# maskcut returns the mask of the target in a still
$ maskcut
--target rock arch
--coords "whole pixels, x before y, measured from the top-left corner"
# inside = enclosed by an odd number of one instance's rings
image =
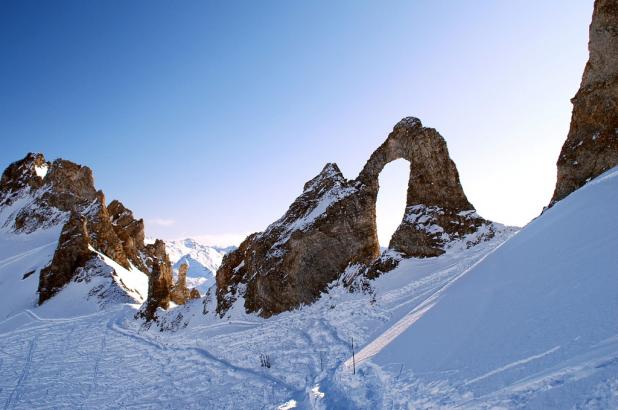
[[[419,119],[414,117],[407,117],[398,122],[386,140],[371,156],[357,178],[376,199],[379,187],[378,178],[381,171],[389,163],[398,159],[405,159],[411,164],[407,190],[406,209],[403,220],[389,243],[389,248],[408,256],[423,257],[436,256],[444,252],[443,248],[445,243],[474,231],[486,221],[476,215],[473,205],[469,202],[463,190],[455,163],[451,159],[444,139],[435,129],[424,127]]]
[[[412,117],[407,117],[397,123],[385,142],[372,154],[357,178],[361,182],[377,192],[377,183],[379,174],[388,163],[398,159],[404,159],[410,162],[410,176],[408,184],[407,205],[422,203],[428,205],[438,205],[447,207],[472,209],[473,207],[468,201],[459,180],[459,175],[455,164],[450,158],[445,140],[435,129],[423,127],[419,119]]]
[[[445,141],[435,129],[423,127],[419,118],[407,117],[397,123],[385,142],[373,153],[356,179],[346,180],[336,164],[327,164],[317,176],[305,184],[303,192],[292,204],[284,216],[272,224],[263,232],[250,235],[236,251],[225,256],[217,274],[217,311],[222,317],[240,296],[244,298],[246,311],[268,316],[315,301],[331,282],[364,274],[371,278],[395,267],[398,260],[381,258],[376,223],[376,204],[379,187],[378,177],[385,165],[402,157],[410,162],[410,177],[408,182],[406,208],[403,219],[390,241],[389,248],[401,257],[430,257],[442,254],[450,243],[487,226],[484,239],[493,235],[493,225],[477,215],[462,189],[455,163],[450,159]]]

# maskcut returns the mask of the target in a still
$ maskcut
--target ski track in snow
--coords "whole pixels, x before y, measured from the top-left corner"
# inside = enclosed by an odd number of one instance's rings
[[[256,317],[252,320],[235,319],[196,324],[189,329],[175,333],[162,333],[157,330],[140,329],[133,320],[134,308],[125,306],[79,316],[46,318],[31,308],[4,320],[0,325],[17,319],[28,320],[17,328],[0,334],[0,359],[4,376],[0,381],[0,401],[6,409],[71,407],[92,408],[142,408],[165,407],[208,408],[237,408],[239,403],[246,403],[245,408],[270,408],[275,403],[285,404],[292,398],[301,403],[311,396],[316,401],[321,399],[316,386],[329,380],[350,355],[350,338],[361,343],[369,340],[392,320],[397,320],[408,310],[415,308],[488,251],[480,248],[468,254],[464,262],[446,258],[433,270],[404,286],[379,289],[375,307],[368,303],[369,296],[361,294],[350,295],[347,291],[326,295],[317,304],[272,318],[266,321]],[[274,365],[268,369],[259,366],[259,353],[269,354]],[[36,342],[37,335],[44,335],[44,339]],[[342,396],[338,399],[344,404],[346,399]]]
[[[378,353],[417,321],[437,303],[440,295],[451,285],[470,271],[498,249],[502,245],[499,245],[487,253],[470,266],[465,269],[455,276],[431,291],[430,295],[401,319],[357,353],[354,358],[350,357],[344,364],[345,368],[349,369],[353,367],[354,363],[360,364]],[[457,265],[461,268],[463,265],[461,262]]]
[[[473,379],[467,381],[464,385],[472,384],[490,377],[499,373],[513,368],[530,362],[534,360],[539,359],[543,357],[553,353],[560,349],[560,346],[555,346],[555,347],[537,355],[535,355],[519,360],[515,361],[511,363],[491,371]]]
[[[0,381],[0,400],[5,409],[58,407],[111,408],[125,407],[142,408],[183,406],[193,408],[232,408],[244,399],[250,404],[256,391],[274,385],[281,393],[281,399],[297,392],[294,387],[277,378],[250,368],[242,368],[215,357],[204,349],[171,346],[156,338],[123,328],[119,323],[134,310],[121,309],[107,314],[61,320],[44,321],[44,325],[22,330],[19,334],[6,334],[2,337],[0,356],[3,362],[3,377]],[[22,367],[17,378],[12,378],[8,365],[14,370],[19,361]],[[37,336],[44,335],[44,345],[38,350]],[[218,403],[211,402],[214,386],[217,390]],[[24,348],[25,341],[29,336],[34,335]],[[253,387],[245,391],[244,387]]]
[[[24,383],[28,377],[32,361],[33,354],[35,349],[37,336],[34,336],[32,340],[29,342],[29,346],[27,352],[24,365],[15,387],[11,392],[5,404],[4,408],[7,409],[11,408],[11,403],[20,401],[20,396],[22,391],[22,387]]]
[[[44,245],[31,249],[28,251],[14,255],[14,256],[6,258],[0,261],[0,268],[4,268],[9,265],[17,262],[29,256],[36,254],[42,250],[48,248],[55,247],[58,241],[54,241]]]
[[[344,365],[348,370],[352,368],[354,364],[360,365],[361,364],[375,355],[423,316],[428,311],[435,305],[433,304],[426,305],[424,302],[423,304],[408,314],[385,332],[375,339],[355,355],[347,360]]]

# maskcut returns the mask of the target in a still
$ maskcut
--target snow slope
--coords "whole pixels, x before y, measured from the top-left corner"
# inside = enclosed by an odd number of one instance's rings
[[[382,403],[416,392],[421,385],[430,386],[442,385],[439,390],[442,404],[475,408],[496,406],[538,408],[564,408],[599,404],[601,408],[618,406],[618,169],[615,168],[578,190],[533,221],[518,234],[451,284],[430,297],[407,316],[408,323],[398,324],[406,329],[397,337],[367,346],[356,355],[357,363],[367,360],[367,375],[381,381],[372,386],[364,386],[369,390],[376,389],[382,392]],[[406,371],[399,375],[401,364]]]
[[[242,407],[248,409],[276,408],[286,403],[301,406],[353,407],[354,401],[335,389],[350,373],[339,374],[350,353],[350,341],[362,344],[370,341],[424,300],[425,296],[443,287],[506,238],[497,237],[491,241],[464,251],[448,252],[439,258],[403,261],[398,269],[378,279],[371,293],[352,293],[335,283],[329,293],[316,303],[266,320],[233,307],[223,320],[212,313],[214,299],[208,297],[168,311],[163,326],[177,330],[163,332],[134,319],[137,305],[113,305],[100,312],[62,318],[33,310],[0,322],[0,365],[4,377],[0,378],[0,402],[7,408],[61,407],[108,408],[162,408],[171,407],[221,409]],[[272,365],[268,368],[260,367],[260,355],[267,355]]]
[[[16,216],[24,209],[32,209],[37,207],[35,197],[28,191],[21,194],[12,204],[0,206],[0,291],[0,320],[14,314],[36,306],[38,298],[39,271],[50,263],[56,248],[64,222],[66,222],[67,215],[59,211],[49,218],[52,222],[28,234],[14,232],[14,223]]]
[[[195,287],[203,294],[215,283],[215,274],[220,265],[225,254],[235,249],[235,247],[222,247],[206,245],[194,239],[187,238],[182,240],[166,241],[166,249],[176,273],[182,263],[186,263],[190,266],[187,275],[187,284],[188,288]]]
[[[36,306],[38,299],[37,291],[39,282],[39,271],[50,263],[56,248],[62,226],[60,225],[36,231],[30,234],[14,234],[5,229],[0,230],[0,288],[2,293],[0,299],[0,320],[14,314]]]

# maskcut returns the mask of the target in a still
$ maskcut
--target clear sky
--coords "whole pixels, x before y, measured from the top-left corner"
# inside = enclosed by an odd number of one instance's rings
[[[284,213],[305,182],[317,174],[326,162],[337,162],[346,176],[353,179],[399,119],[412,114],[444,135],[469,198],[483,217],[521,226],[537,215],[551,197],[556,176],[555,163],[569,126],[572,97],[577,90],[587,55],[587,32],[594,0],[446,1],[179,1],[61,1],[3,0],[0,5],[0,168],[32,151],[43,152],[48,159],[62,157],[92,167],[97,185],[111,199],[118,198],[147,222],[147,233],[168,239],[197,235],[223,244],[264,228]],[[382,242],[389,240],[385,225],[395,225],[400,217],[408,171],[398,163],[386,168],[381,177],[379,219]]]

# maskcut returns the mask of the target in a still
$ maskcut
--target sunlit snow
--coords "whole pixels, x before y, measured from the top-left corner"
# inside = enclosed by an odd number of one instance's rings
[[[49,166],[46,163],[40,166],[34,166],[35,171],[36,175],[40,177],[40,178],[44,178],[46,175],[48,171]]]

